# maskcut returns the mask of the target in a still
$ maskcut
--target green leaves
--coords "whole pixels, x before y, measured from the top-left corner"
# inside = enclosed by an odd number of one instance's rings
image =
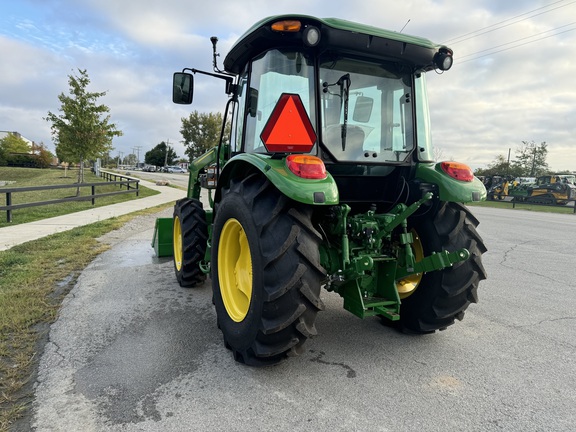
[[[526,176],[537,177],[546,174],[549,170],[548,164],[546,163],[546,159],[548,151],[546,142],[544,142],[537,144],[533,141],[530,142],[526,141],[522,141],[522,145],[516,151],[516,157],[513,165],[519,167],[525,177]]]
[[[151,150],[145,153],[145,162],[146,164],[158,166],[171,165],[175,164],[178,157],[174,150],[172,146],[167,145],[163,140]]]
[[[479,169],[475,170],[475,175],[508,175],[514,177],[536,177],[547,174],[550,169],[546,161],[548,151],[546,142],[537,144],[533,141],[522,141],[522,145],[517,148],[515,153],[515,157],[511,162],[502,154],[498,155],[494,161],[485,169]]]
[[[9,134],[0,140],[0,146],[5,152],[12,153],[29,153],[30,149],[26,141],[20,137],[14,134],[9,133]]]
[[[188,118],[182,117],[182,127],[180,131],[183,137],[183,143],[187,149],[185,151],[191,160],[201,155],[211,148],[217,146],[219,142],[222,125],[222,113],[201,113],[194,111]],[[223,139],[225,142],[229,140],[229,127],[227,127],[225,135]]]
[[[70,96],[62,93],[58,96],[61,106],[59,110],[61,114],[57,115],[49,111],[44,120],[52,123],[51,130],[56,149],[57,156],[63,161],[78,163],[84,160],[94,159],[113,149],[112,142],[113,138],[123,134],[114,123],[110,123],[109,107],[103,104],[97,104],[99,98],[106,95],[106,92],[88,92],[87,87],[90,81],[86,70],[78,69],[78,75],[69,75]]]

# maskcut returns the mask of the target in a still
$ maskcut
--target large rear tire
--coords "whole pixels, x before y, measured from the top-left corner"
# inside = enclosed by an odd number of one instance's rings
[[[320,265],[319,248],[321,237],[311,224],[312,208],[290,200],[274,188],[269,181],[258,174],[254,174],[241,181],[232,180],[230,187],[222,190],[222,198],[217,207],[214,223],[212,255],[212,271],[213,295],[219,327],[222,331],[225,345],[230,349],[237,361],[252,366],[263,366],[277,363],[288,356],[300,354],[305,341],[316,333],[315,323],[316,313],[324,307],[320,299],[320,281],[325,272]]]
[[[204,260],[207,246],[208,232],[206,219],[206,215],[201,202],[195,199],[185,198],[176,202],[173,215],[173,245],[174,267],[177,280],[182,287],[191,287],[199,285],[205,281],[206,276],[200,267],[200,263]]]
[[[477,293],[479,281],[486,278],[486,272],[481,261],[481,255],[487,250],[482,239],[475,229],[479,222],[463,204],[444,202],[439,204],[438,209],[433,217],[425,215],[410,219],[409,224],[417,233],[425,255],[446,250],[451,252],[466,247],[471,255],[469,259],[440,271],[435,271],[424,274],[417,287],[412,294],[402,300],[400,325],[403,330],[418,333],[429,333],[446,328],[454,323],[456,319],[461,320],[467,307],[478,300]]]

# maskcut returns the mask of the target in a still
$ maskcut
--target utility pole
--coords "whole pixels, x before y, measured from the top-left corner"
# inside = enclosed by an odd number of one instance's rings
[[[117,168],[119,168],[120,163],[121,165],[122,160],[123,152],[119,152],[118,161]]]
[[[139,164],[139,156],[140,150],[142,146],[136,146],[132,149],[135,154],[136,152],[137,158],[137,163],[136,165],[138,168]]]
[[[169,139],[167,139],[166,144],[166,149],[165,156],[164,167],[168,166],[167,165],[167,161],[169,146]]]

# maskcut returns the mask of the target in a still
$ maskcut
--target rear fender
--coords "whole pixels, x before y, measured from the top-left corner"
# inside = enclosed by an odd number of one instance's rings
[[[439,194],[440,201],[465,203],[470,202],[485,201],[487,194],[485,186],[478,178],[474,177],[473,181],[469,182],[457,180],[451,177],[442,170],[439,163],[430,163],[428,164],[420,163],[416,170],[416,178],[424,182],[437,185]]]
[[[230,159],[224,167],[219,177],[215,198],[215,202],[219,202],[221,198],[221,189],[230,183],[231,179],[237,177],[246,177],[250,172],[255,170],[259,171],[283,194],[295,201],[311,205],[334,205],[339,204],[339,194],[335,181],[328,172],[326,179],[304,179],[297,176],[288,169],[284,159],[274,159],[268,155],[241,153]]]

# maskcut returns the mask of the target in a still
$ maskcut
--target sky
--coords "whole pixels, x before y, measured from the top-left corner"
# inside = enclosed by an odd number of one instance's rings
[[[16,131],[54,152],[49,123],[44,119],[49,111],[59,114],[59,93],[69,94],[68,76],[86,68],[91,81],[87,91],[108,93],[97,101],[110,107],[111,120],[124,134],[114,139],[112,156],[134,154],[143,162],[144,154],[162,141],[168,141],[180,156],[185,156],[180,133],[181,119],[193,112],[223,112],[227,98],[221,80],[198,76],[195,80],[195,93],[193,106],[174,105],[171,101],[172,73],[188,67],[212,71],[212,36],[218,36],[219,65],[234,42],[254,23],[267,16],[288,13],[341,18],[428,38],[434,42],[448,45],[454,52],[454,67],[443,74],[428,73],[428,81],[433,141],[440,159],[464,162],[474,169],[487,167],[500,155],[513,158],[523,142],[547,143],[549,167],[554,171],[576,169],[576,0],[529,0],[515,1],[489,0],[323,0],[243,0],[162,0],[3,0],[0,4],[0,131]]]

